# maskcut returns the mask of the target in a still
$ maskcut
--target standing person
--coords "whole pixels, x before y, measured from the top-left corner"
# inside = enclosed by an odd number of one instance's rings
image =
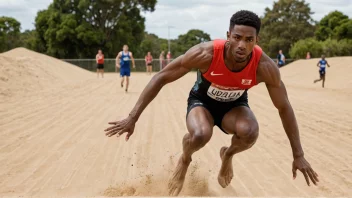
[[[326,67],[326,66],[330,67],[330,66],[326,60],[325,59],[325,55],[322,55],[321,59],[322,58],[318,63],[317,65],[320,69],[319,70],[320,78],[316,80],[314,80],[314,83],[316,83],[322,80],[322,85],[323,89],[325,85]]]
[[[282,50],[279,50],[279,53],[277,57],[277,64],[280,68],[281,67],[285,64],[285,57],[283,53],[282,54]]]
[[[151,54],[151,52],[148,52],[146,56],[145,57],[146,66],[147,70],[147,74],[149,71],[150,76],[152,73],[152,66],[153,58]]]
[[[306,59],[310,59],[311,57],[310,52],[307,52]]]
[[[96,56],[97,72],[97,76],[99,79],[99,74],[100,72],[103,79],[104,75],[104,54],[102,53],[102,49],[101,51],[99,48],[98,53]]]
[[[124,84],[124,78],[126,78],[126,85],[125,92],[129,91],[128,90],[130,73],[130,61],[132,61],[133,67],[134,69],[135,67],[135,62],[132,54],[133,53],[128,51],[128,46],[126,45],[123,46],[123,51],[119,52],[116,58],[116,65],[119,69],[120,67],[121,86],[123,89]]]
[[[272,59],[265,54],[257,44],[261,23],[260,18],[252,12],[243,10],[236,13],[231,17],[227,40],[220,39],[195,45],[184,54],[174,60],[160,72],[155,75],[143,91],[134,107],[127,118],[109,123],[113,125],[105,130],[107,136],[111,137],[115,135],[120,136],[127,132],[125,140],[128,141],[134,131],[136,123],[143,111],[165,85],[182,77],[193,69],[199,69],[196,82],[189,94],[186,121],[188,132],[183,139],[183,152],[179,159],[178,163],[168,186],[170,195],[178,195],[182,188],[188,168],[192,160],[192,155],[207,144],[213,135],[213,126],[218,126],[223,132],[232,136],[230,147],[221,147],[219,160],[222,164],[217,178],[220,185],[224,188],[229,185],[233,177],[233,171],[232,160],[235,154],[245,151],[254,145],[259,135],[259,126],[255,116],[249,107],[247,90],[260,83],[265,83],[271,99],[280,116],[283,127],[290,142],[293,157],[292,168],[293,179],[297,176],[297,169],[302,172],[308,185],[310,185],[310,179],[315,185],[318,181],[318,176],[306,159],[300,141],[299,130],[293,109],[289,101],[285,86],[280,77],[280,70]],[[278,167],[272,167],[274,170]]]
[[[165,55],[164,57],[165,53],[166,52],[162,51],[159,57],[160,65],[160,71],[164,68],[165,62]]]
[[[172,52],[168,51],[167,58],[167,63],[168,65],[171,61],[172,55],[171,57],[171,53]]]

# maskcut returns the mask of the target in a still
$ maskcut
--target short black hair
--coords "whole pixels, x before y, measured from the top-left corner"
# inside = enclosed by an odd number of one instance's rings
[[[259,34],[260,29],[261,25],[261,21],[259,17],[254,13],[250,11],[245,10],[241,10],[232,15],[231,19],[230,20],[230,32],[234,27],[236,25],[241,25],[250,26],[256,29],[257,35]]]

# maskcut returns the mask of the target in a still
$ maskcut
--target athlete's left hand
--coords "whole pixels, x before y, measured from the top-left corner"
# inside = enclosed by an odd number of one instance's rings
[[[296,170],[297,172],[297,169],[301,171],[303,174],[305,178],[308,185],[309,187],[310,185],[309,177],[316,186],[318,181],[319,182],[318,178],[318,174],[313,170],[311,166],[306,160],[302,155],[302,157],[296,158],[294,160],[292,165],[293,179],[295,179],[297,175]]]
[[[136,68],[134,64],[133,67],[134,68]]]

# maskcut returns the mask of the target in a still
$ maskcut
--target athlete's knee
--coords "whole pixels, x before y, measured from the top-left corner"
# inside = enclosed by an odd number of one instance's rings
[[[256,120],[248,119],[244,119],[246,120],[241,120],[236,123],[236,136],[245,141],[243,142],[250,145],[254,145],[252,144],[255,143],[259,135],[259,128],[258,124]]]
[[[197,145],[197,147],[202,147],[207,143],[208,143],[211,138],[212,134],[212,130],[211,127],[205,126],[201,126],[193,131],[192,135],[191,140],[193,144]]]

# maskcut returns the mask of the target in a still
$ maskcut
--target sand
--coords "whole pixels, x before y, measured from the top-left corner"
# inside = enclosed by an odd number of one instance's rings
[[[167,196],[167,182],[181,153],[181,142],[183,135],[187,132],[185,122],[187,96],[196,78],[195,73],[190,73],[175,82],[164,87],[152,103],[147,107],[137,123],[135,131],[129,142],[125,142],[123,137],[106,138],[103,131],[108,126],[107,122],[125,117],[133,107],[141,92],[151,77],[143,73],[132,73],[130,91],[127,95],[119,85],[118,74],[107,74],[104,79],[97,79],[96,75],[50,57],[32,52],[25,49],[16,49],[0,56],[0,196],[82,197],[139,196]],[[231,136],[225,135],[215,126],[213,136],[209,144],[195,154],[180,196],[215,196],[258,197],[279,196],[295,197],[308,196],[352,196],[352,104],[350,100],[352,93],[352,80],[349,76],[352,72],[351,57],[327,58],[332,67],[327,69],[327,77],[326,88],[321,88],[321,83],[313,84],[313,80],[318,77],[317,59],[297,61],[281,69],[282,78],[286,85],[291,103],[297,117],[306,158],[320,176],[319,186],[307,187],[303,175],[299,172],[297,179],[293,181],[291,169],[292,159],[291,149],[277,112],[271,101],[263,83],[249,91],[249,99],[250,105],[258,120],[260,127],[260,134],[257,143],[249,150],[234,156],[234,177],[231,185],[224,190],[217,182],[217,174],[220,168],[219,151],[222,146],[230,144]]]

